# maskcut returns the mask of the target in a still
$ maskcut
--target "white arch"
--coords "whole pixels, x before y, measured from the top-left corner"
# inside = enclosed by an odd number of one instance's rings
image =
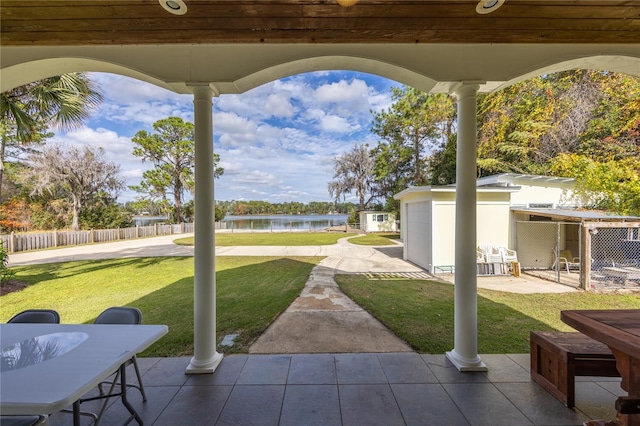
[[[451,92],[462,81],[480,82],[480,92],[491,91],[540,74],[575,68],[602,69],[640,76],[640,49],[635,45],[554,45],[427,44],[309,45],[302,44],[268,45],[215,45],[54,46],[5,46],[0,51],[0,90],[3,91],[48,76],[74,71],[104,71],[133,77],[181,93],[190,93],[187,83],[208,83],[220,93],[241,93],[270,81],[302,72],[340,69],[367,72],[391,79],[430,92]]]
[[[274,80],[306,72],[339,70],[356,71],[376,75],[397,81],[403,84],[429,92],[438,82],[426,76],[398,66],[377,60],[359,57],[347,56],[323,56],[302,59],[280,64],[257,72],[235,81],[232,87],[223,86],[224,89],[235,89],[238,94]],[[222,90],[223,93],[232,93],[228,90]]]
[[[86,58],[50,58],[21,63],[6,68],[2,70],[2,78],[0,81],[0,92],[4,92],[16,87],[35,81],[54,76],[74,72],[101,72],[117,74],[130,77],[153,84],[166,89],[174,91],[174,87],[162,80],[151,76],[143,72],[134,70],[124,66],[104,61]]]
[[[560,62],[528,72],[506,82],[495,88],[496,91],[519,82],[543,75],[564,71],[577,69],[596,70],[601,70],[625,74],[637,77],[640,77],[640,58],[628,56],[613,56],[602,55],[569,60]]]
[[[338,70],[359,71],[384,77],[429,92],[438,82],[423,75],[396,65],[377,60],[359,57],[337,55],[329,56],[311,57],[282,63],[262,69],[232,81],[214,81],[210,83],[217,93],[242,93],[271,81],[305,72]],[[4,92],[18,86],[52,76],[73,72],[103,72],[117,74],[141,80],[178,93],[191,93],[187,86],[192,80],[169,82],[142,71],[114,62],[83,57],[70,57],[66,58],[48,58],[24,62],[2,69],[2,78],[0,82],[0,92]]]

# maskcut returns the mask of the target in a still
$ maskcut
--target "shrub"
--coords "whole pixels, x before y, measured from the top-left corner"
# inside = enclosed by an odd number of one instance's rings
[[[8,268],[7,264],[8,264],[9,257],[3,241],[0,241],[0,286],[5,284],[14,276],[14,272]]]

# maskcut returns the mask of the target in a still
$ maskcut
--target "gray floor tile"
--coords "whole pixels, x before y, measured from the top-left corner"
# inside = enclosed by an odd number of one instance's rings
[[[526,418],[493,384],[485,383],[448,383],[442,385],[454,402],[472,426],[508,426],[531,425],[534,424]]]
[[[379,354],[378,357],[386,377],[389,383],[439,383],[436,377],[426,364],[420,355],[416,353],[390,353],[388,354]]]
[[[461,372],[447,359],[445,355],[422,355],[423,360],[434,374],[440,383],[488,383],[489,381],[485,372]]]
[[[591,382],[576,382],[576,393],[575,404],[576,408],[583,412],[592,419],[603,419],[610,420],[614,418],[616,414],[615,405],[616,396],[598,384]]]
[[[337,382],[335,359],[334,355],[330,354],[302,354],[302,355],[292,355],[288,379],[288,384],[336,384]]]
[[[494,354],[484,355],[482,357],[483,362],[487,365],[488,370],[486,373],[488,379],[493,383],[502,382],[522,382],[526,383],[531,381],[530,370],[529,368],[524,368],[506,355]]]
[[[595,378],[594,382],[600,386],[606,389],[610,392],[617,397],[618,396],[625,396],[628,394],[621,386],[621,380],[619,379],[616,381],[604,380],[608,378],[601,377],[603,378]]]
[[[390,387],[388,384],[369,384],[365,385],[339,385],[339,392],[343,426],[359,426],[363,425],[372,426],[378,425],[385,426],[404,425],[405,423]]]
[[[141,375],[143,375],[152,367],[161,360],[164,358],[156,357],[137,357],[138,368],[139,368]]]
[[[507,356],[522,367],[526,369],[528,372],[530,369],[530,355],[531,354],[528,353],[524,354],[507,354]],[[485,355],[481,355],[482,358]]]
[[[386,377],[376,354],[340,354],[335,356],[337,377],[339,384],[368,384],[387,383]]]
[[[185,374],[186,368],[188,367],[191,357],[181,357],[179,358],[162,358],[150,368],[142,375],[142,380],[145,386],[145,389],[150,386],[179,386],[185,384],[189,376]],[[135,377],[134,375],[128,374],[128,377]]]
[[[285,385],[251,385],[243,386],[235,385],[219,418],[217,425],[241,426],[261,426],[278,425],[285,389]]]
[[[256,355],[248,358],[240,374],[236,383],[240,385],[261,384],[286,384],[291,359],[291,355]]]
[[[440,384],[392,384],[391,387],[406,424],[409,426],[420,425],[434,425],[463,426],[470,425]]]
[[[286,389],[279,426],[325,426],[341,426],[341,416],[337,385],[288,385]]]
[[[183,386],[171,401],[155,422],[153,426],[172,426],[186,424],[190,426],[209,426],[215,424],[232,390],[232,386],[212,386],[208,387],[200,386]]]
[[[147,396],[147,402],[142,402],[142,398],[138,392],[130,392],[130,396],[129,400],[134,408],[142,418],[145,424],[152,424],[160,415],[169,403],[180,390],[180,386],[153,386],[145,388]],[[100,423],[102,425],[120,425],[129,417],[129,413],[120,401],[116,400],[105,413]],[[134,420],[131,424],[135,424]]]
[[[535,424],[540,425],[582,425],[588,418],[581,412],[568,408],[541,387],[534,382],[527,383],[496,383],[495,386],[529,419]]]
[[[245,364],[248,357],[247,355],[226,355],[223,359],[213,374],[196,374],[190,375],[186,383],[187,386],[196,386],[227,385],[234,385],[239,377],[241,371]]]

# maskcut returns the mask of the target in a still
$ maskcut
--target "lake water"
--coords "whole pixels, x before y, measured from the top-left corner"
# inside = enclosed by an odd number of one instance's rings
[[[227,229],[266,231],[284,231],[321,230],[328,227],[344,225],[349,215],[339,214],[332,215],[261,215],[241,216],[227,215],[221,223],[226,224]]]

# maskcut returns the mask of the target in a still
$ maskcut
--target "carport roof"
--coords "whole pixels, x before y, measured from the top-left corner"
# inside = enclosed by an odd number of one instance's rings
[[[631,216],[617,215],[601,211],[589,210],[557,209],[546,209],[528,208],[512,207],[512,212],[538,216],[542,216],[551,218],[577,222],[590,221],[625,221],[640,222],[640,217]]]
[[[539,186],[566,187],[571,187],[575,186],[575,179],[564,177],[558,177],[539,175],[508,173],[503,173],[495,175],[479,178],[476,181],[478,186],[505,185],[514,185],[523,184]]]

